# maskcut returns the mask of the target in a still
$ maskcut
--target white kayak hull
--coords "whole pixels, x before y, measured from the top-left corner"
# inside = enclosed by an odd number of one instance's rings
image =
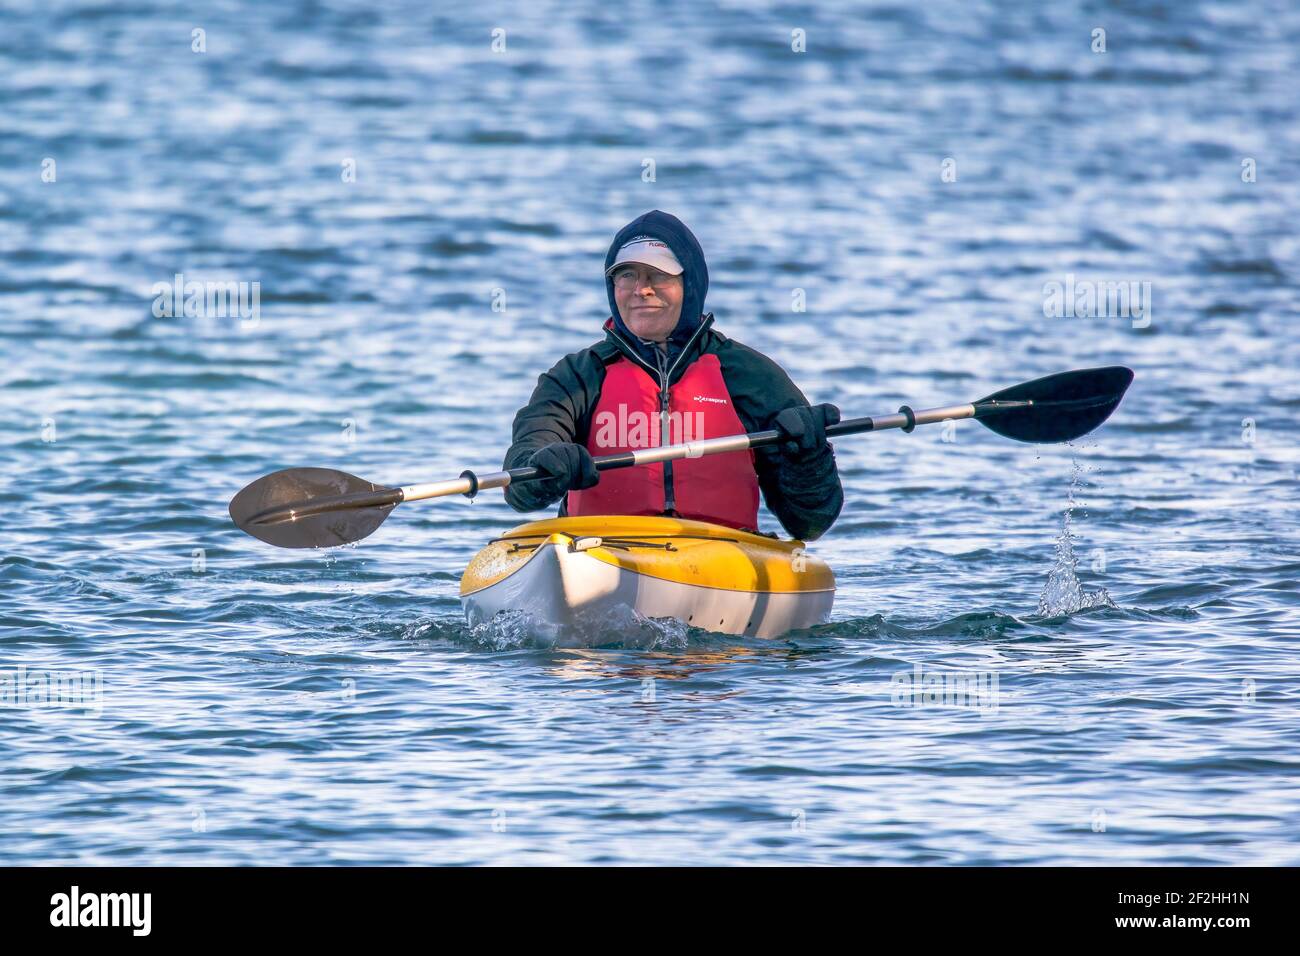
[[[570,519],[533,523],[540,530],[530,537],[525,526],[497,542],[498,552],[485,549],[467,571],[462,586],[462,602],[470,625],[482,624],[502,612],[522,612],[539,623],[563,630],[597,628],[602,621],[624,619],[628,609],[645,618],[671,618],[713,632],[769,639],[828,620],[834,597],[833,578],[819,561],[813,580],[773,587],[772,565],[803,565],[802,574],[813,560],[797,549],[798,542],[779,542],[705,525],[716,538],[705,541],[688,533],[668,540],[673,556],[665,553],[664,535],[641,534],[642,541],[607,537],[549,531],[555,525]],[[624,524],[612,530],[618,535],[638,534],[650,519],[642,519],[629,531]],[[705,555],[712,559],[713,569],[698,567]],[[513,563],[502,574],[498,562]],[[673,528],[686,527],[678,520]]]

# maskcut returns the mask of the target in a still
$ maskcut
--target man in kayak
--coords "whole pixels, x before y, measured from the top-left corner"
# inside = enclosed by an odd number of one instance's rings
[[[829,529],[841,510],[843,495],[832,448],[826,437],[826,426],[840,421],[839,409],[829,404],[811,406],[779,365],[713,329],[713,313],[702,313],[709,275],[702,249],[692,232],[675,216],[653,209],[619,230],[606,255],[606,288],[611,309],[603,341],[567,356],[542,376],[527,405],[517,413],[504,469],[533,465],[552,477],[511,485],[504,491],[509,504],[519,512],[543,508],[563,497],[559,515],[669,515],[757,531],[759,492],[791,537],[812,541]],[[775,446],[600,472],[594,467],[593,456],[767,429],[778,429],[788,440]]]

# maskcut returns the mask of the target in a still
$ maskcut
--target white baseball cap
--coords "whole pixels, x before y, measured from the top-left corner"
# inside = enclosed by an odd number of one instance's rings
[[[670,275],[680,275],[685,269],[667,244],[660,240],[651,236],[641,235],[633,238],[621,246],[613,263],[606,272],[607,277],[618,268],[630,262],[648,265]]]

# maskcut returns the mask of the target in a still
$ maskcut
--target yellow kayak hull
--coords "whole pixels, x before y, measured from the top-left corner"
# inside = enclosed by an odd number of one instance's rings
[[[488,544],[468,565],[461,580],[460,595],[470,624],[482,623],[503,611],[522,611],[540,623],[557,627],[596,626],[627,608],[646,618],[674,618],[713,632],[771,638],[827,620],[833,603],[835,584],[832,570],[797,541],[784,541],[692,520],[641,516],[594,516],[543,520],[520,525]]]

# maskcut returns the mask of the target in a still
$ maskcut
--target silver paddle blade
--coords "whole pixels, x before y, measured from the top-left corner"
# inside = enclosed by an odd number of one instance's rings
[[[386,488],[344,472],[321,468],[291,468],[269,474],[249,484],[232,499],[229,506],[230,517],[240,529],[264,542],[283,548],[307,548],[332,547],[361,540],[378,528],[401,499],[400,489]]]

